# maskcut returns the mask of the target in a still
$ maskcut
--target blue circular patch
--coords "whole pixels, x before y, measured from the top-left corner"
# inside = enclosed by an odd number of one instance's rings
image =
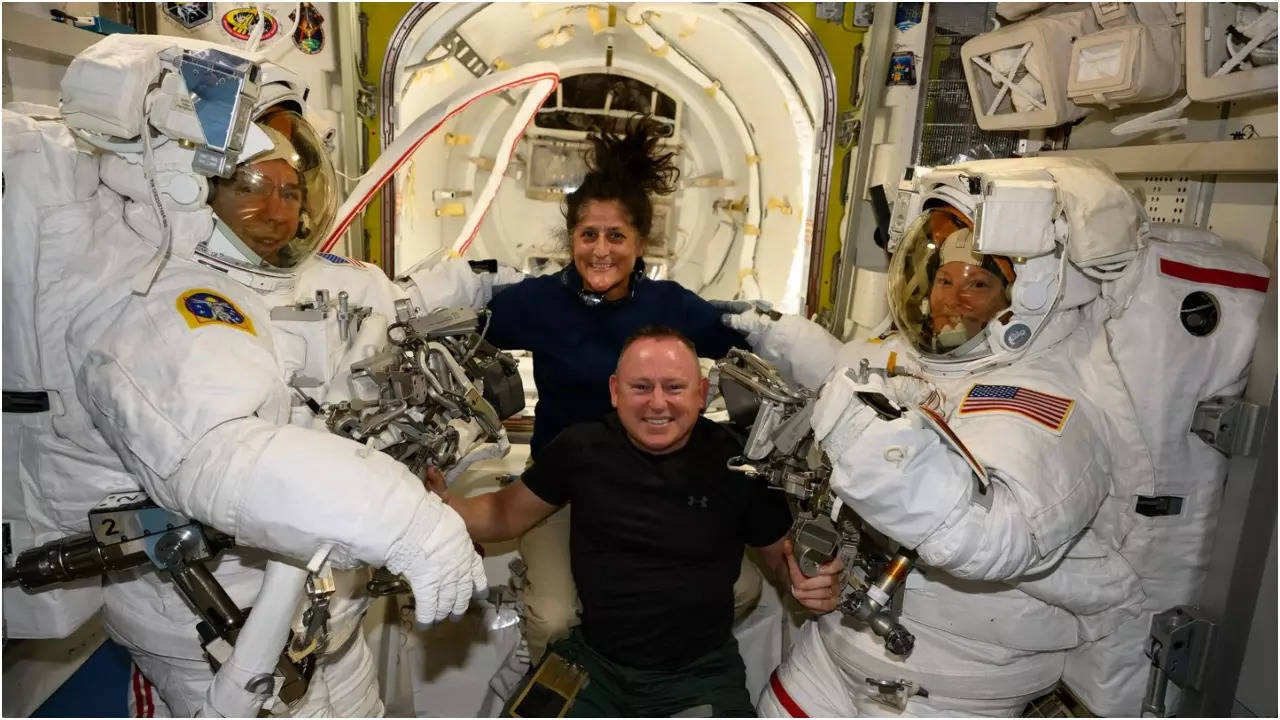
[[[1031,329],[1025,324],[1021,323],[1017,323],[1007,328],[1003,337],[1005,346],[1014,349],[1018,349],[1027,343],[1031,337]]]
[[[245,318],[232,303],[218,295],[207,292],[198,292],[187,296],[184,300],[184,304],[187,310],[197,317],[208,320],[239,325],[244,323]]]

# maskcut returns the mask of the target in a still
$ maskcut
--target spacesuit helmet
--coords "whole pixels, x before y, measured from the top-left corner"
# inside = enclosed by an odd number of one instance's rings
[[[312,256],[331,222],[337,205],[336,176],[322,138],[293,104],[275,104],[256,118],[254,125],[261,133],[251,133],[247,143],[258,143],[242,152],[239,163],[229,178],[211,177],[208,202],[215,215],[215,228],[210,238],[195,249],[200,255],[257,275],[285,277],[292,274],[301,263]]]
[[[65,122],[79,138],[105,151],[100,168],[101,181],[131,201],[152,206],[158,252],[140,272],[135,290],[144,293],[170,251],[183,258],[194,252],[198,260],[253,288],[268,291],[291,286],[296,270],[329,230],[337,205],[335,174],[325,144],[305,113],[308,88],[299,75],[254,53],[192,38],[118,34],[106,36],[76,56],[62,79],[61,110]],[[177,217],[185,217],[176,235],[161,225],[172,228]]]
[[[1049,347],[1067,335],[1079,314],[1069,312],[1098,298],[1102,281],[1117,275],[1138,250],[1147,228],[1140,204],[1108,170],[1094,162],[1073,158],[1027,158],[1002,160],[980,160],[944,167],[911,169],[900,185],[891,221],[888,248],[892,255],[887,286],[890,315],[918,361],[932,374],[960,375],[1015,362],[1032,350]]]

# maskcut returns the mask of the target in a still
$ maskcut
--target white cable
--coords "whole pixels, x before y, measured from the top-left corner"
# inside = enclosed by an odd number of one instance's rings
[[[452,485],[455,480],[472,465],[483,460],[502,458],[508,454],[510,447],[509,441],[504,430],[499,436],[496,443],[484,443],[467,452],[456,464],[445,473],[446,486]]]
[[[359,212],[365,208],[384,183],[405,163],[430,135],[476,100],[490,94],[518,88],[529,88],[524,104],[517,110],[516,121],[506,135],[498,152],[490,179],[475,197],[475,208],[453,246],[453,251],[460,256],[466,251],[488,206],[496,192],[519,139],[541,104],[555,88],[560,76],[554,65],[539,61],[485,76],[476,81],[480,88],[469,86],[457,91],[419,116],[387,146],[351,192],[335,214],[335,222],[326,239],[320,246],[320,251],[327,252],[336,244]]]
[[[144,101],[141,111],[142,119],[142,133],[141,138],[143,153],[143,169],[150,200],[161,228],[161,238],[157,251],[135,276],[132,288],[133,294],[144,296],[148,293],[171,251],[172,230],[155,181],[154,153],[152,143],[147,102]]]

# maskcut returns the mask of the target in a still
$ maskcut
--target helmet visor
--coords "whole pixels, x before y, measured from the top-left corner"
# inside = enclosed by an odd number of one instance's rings
[[[230,179],[211,179],[210,206],[218,217],[234,233],[234,240],[250,264],[265,268],[292,269],[312,255],[332,220],[337,205],[335,174],[324,144],[310,124],[297,113],[290,110],[276,110],[260,118],[256,123],[272,141],[272,147],[242,163]]]
[[[973,248],[972,222],[966,216],[948,205],[928,209],[910,225],[890,264],[889,304],[896,326],[920,353],[929,357],[971,357],[981,353],[987,324],[1010,305],[1010,287],[1015,277],[1012,263],[1005,257],[978,253]]]

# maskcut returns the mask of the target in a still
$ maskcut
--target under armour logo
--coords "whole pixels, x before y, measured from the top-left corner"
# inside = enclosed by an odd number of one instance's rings
[[[688,496],[688,506],[690,507],[699,506],[703,508],[708,508],[708,497],[706,496],[697,497],[693,496]]]

